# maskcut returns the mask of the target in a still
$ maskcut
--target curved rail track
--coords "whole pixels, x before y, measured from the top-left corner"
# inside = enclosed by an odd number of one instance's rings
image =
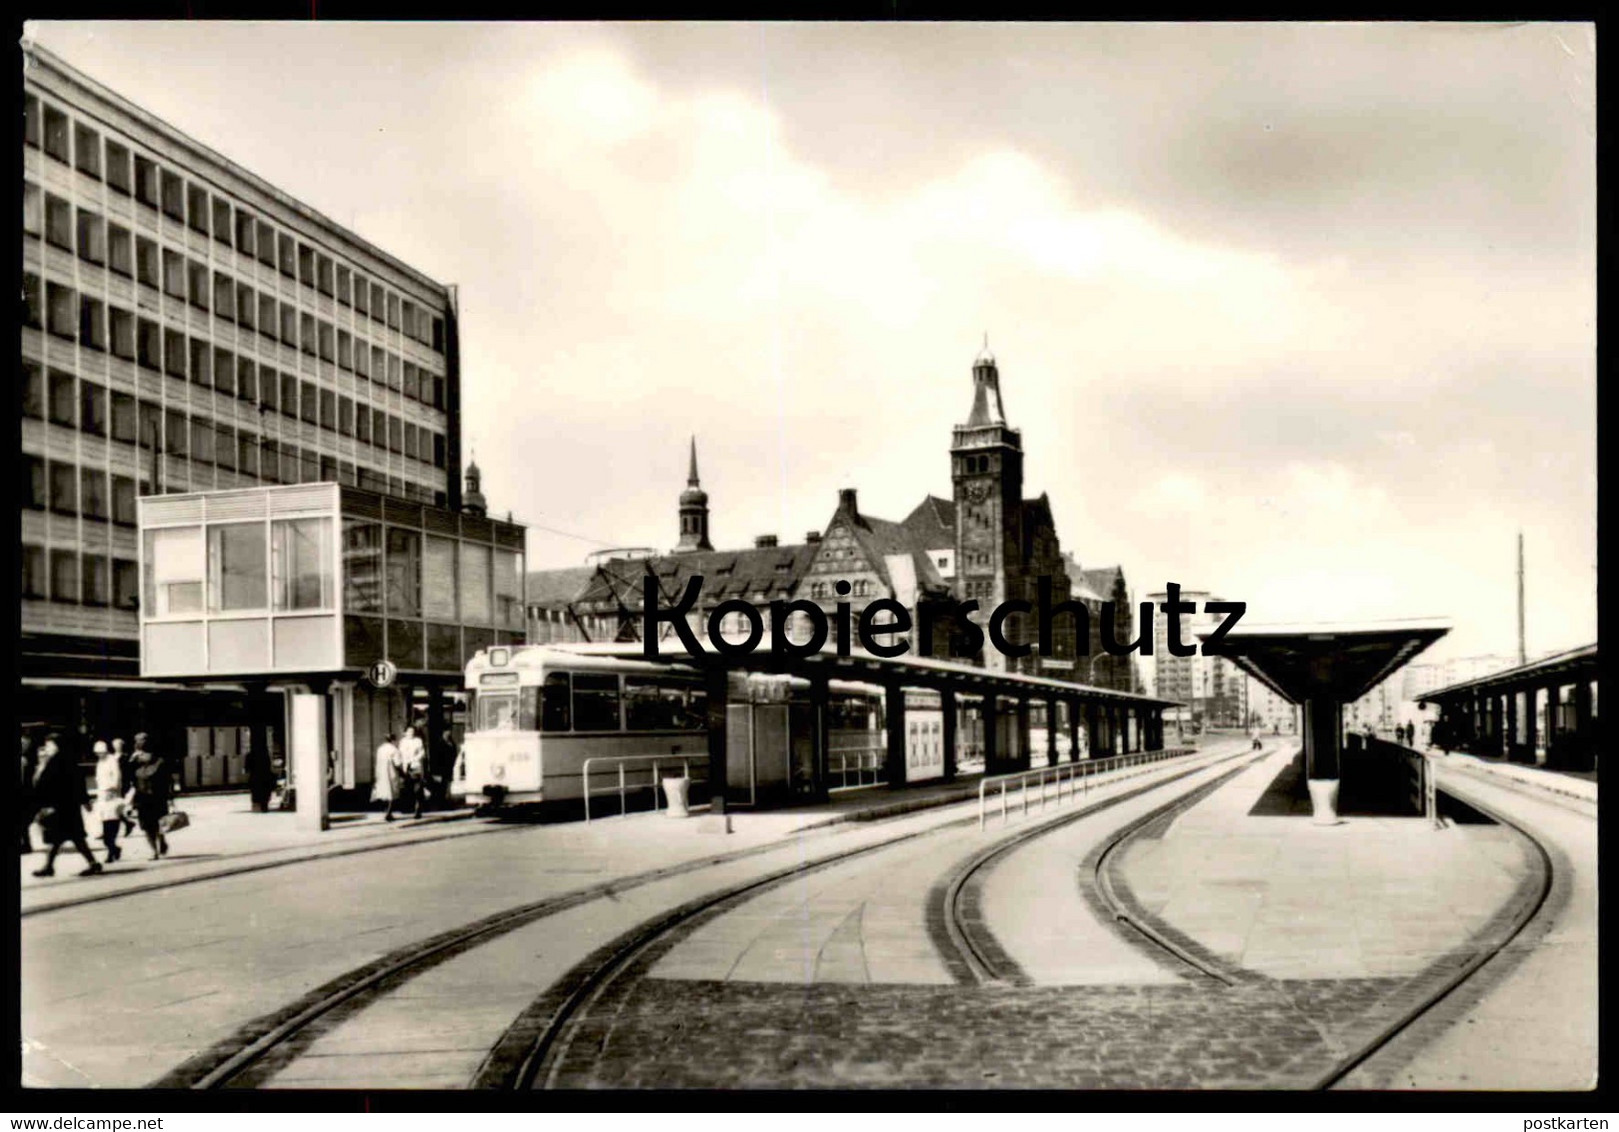
[[[594,901],[662,880],[782,849],[777,842],[664,867],[514,907],[405,946],[325,983],[273,1013],[254,1020],[152,1082],[152,1087],[208,1089],[261,1085],[308,1047],[327,1025],[350,1016],[437,965],[513,931]],[[754,896],[799,877],[949,829],[975,824],[976,814],[908,832],[756,877],[683,905],[646,922],[588,957],[522,1014],[488,1056],[473,1087],[527,1087],[538,1077],[550,1051],[567,1048],[562,1029],[589,1012],[580,1010],[649,947],[683,926],[690,928]],[[1135,796],[1140,790],[1108,798],[1065,817],[1066,821]],[[1159,779],[1141,789],[1152,789],[1203,769],[1206,764]],[[533,1048],[513,1057],[514,1043],[521,1041]]]
[[[491,1051],[472,1084],[475,1089],[532,1089],[557,1087],[576,1047],[589,1046],[593,1011],[608,999],[624,995],[624,984],[642,975],[669,949],[699,927],[761,894],[793,880],[921,837],[976,822],[976,816],[778,871],[699,898],[644,924],[597,950],[525,1010]],[[1091,804],[1012,835],[1006,842],[1019,844],[1039,834],[1181,780],[1212,765],[1205,763]],[[976,963],[969,944],[951,940],[960,950],[956,956],[940,948],[947,966]],[[1240,756],[1233,755],[1215,761],[1221,763]]]
[[[974,814],[767,872],[700,896],[649,918],[585,957],[522,1011],[485,1056],[470,1086],[482,1089],[524,1089],[558,1087],[571,1064],[592,1059],[593,1017],[606,1003],[622,998],[662,955],[703,924],[772,889],[868,855],[974,823]],[[258,1084],[295,1058],[317,1036],[321,1020],[350,1015],[437,964],[528,924],[642,885],[781,849],[777,842],[661,868],[512,908],[400,949],[325,984],[272,1015],[255,1020],[153,1083],[157,1087],[206,1089]],[[930,893],[930,931],[947,967],[960,983],[1016,985],[1027,982],[975,914],[974,890],[997,859],[1064,825],[1248,754],[1244,751],[1186,769],[1021,829],[972,855]],[[1219,964],[1164,926],[1130,910],[1115,891],[1110,868],[1125,845],[1153,823],[1191,807],[1258,760],[1252,759],[1136,818],[1108,836],[1085,860],[1092,894],[1120,930],[1192,974],[1228,987],[1266,977]],[[1303,1087],[1330,1089],[1497,957],[1544,909],[1552,884],[1552,856],[1532,831],[1471,797],[1466,802],[1529,840],[1539,864],[1538,892],[1520,917],[1412,1006]]]
[[[1399,1014],[1368,1040],[1363,1041],[1308,1087],[1316,1089],[1330,1089],[1344,1081],[1350,1074],[1414,1026],[1458,990],[1483,973],[1546,912],[1556,879],[1554,862],[1558,856],[1539,836],[1495,807],[1471,795],[1451,795],[1523,837],[1533,851],[1537,875],[1528,882],[1533,885],[1533,893],[1518,915],[1484,946],[1476,949],[1452,974],[1443,978],[1412,1006]]]
[[[958,982],[1029,985],[1028,978],[1000,946],[982,920],[979,892],[982,881],[995,864],[1017,849],[1072,822],[1104,809],[1105,805],[1081,809],[1021,831],[978,852],[959,865],[931,894],[934,923],[942,926],[944,935],[960,960],[940,948]],[[1131,821],[1108,839],[1108,850],[1161,816],[1189,808],[1260,759],[1276,753],[1272,750],[1237,767]],[[1155,943],[1200,972],[1227,983],[1235,981],[1223,971],[1214,969],[1129,917],[1107,887],[1102,889],[1109,918],[1129,922]],[[1164,784],[1161,780],[1107,801],[1113,805],[1138,796]],[[1240,758],[1246,751],[1221,761]]]
[[[1524,883],[1530,890],[1528,900],[1515,901],[1518,913],[1481,945],[1471,943],[1442,957],[1409,980],[1422,992],[1370,1035],[1356,1042],[1329,1067],[1298,1087],[1308,1090],[1332,1089],[1423,1019],[1498,958],[1543,914],[1554,887],[1554,856],[1541,837],[1494,806],[1473,797],[1443,791],[1519,835],[1530,848],[1536,869]],[[1117,850],[1162,818],[1189,808],[1220,783],[1170,803],[1120,829],[1087,861],[1097,896],[1114,912],[1115,921],[1130,926],[1147,945],[1197,972],[1231,985],[1241,982],[1267,981],[1267,977],[1254,972],[1226,967],[1178,932],[1127,906],[1116,894],[1110,864],[1118,858]]]

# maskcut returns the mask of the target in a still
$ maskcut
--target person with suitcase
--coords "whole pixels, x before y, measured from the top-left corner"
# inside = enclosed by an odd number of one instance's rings
[[[145,835],[152,852],[152,861],[167,854],[168,849],[163,820],[169,813],[173,792],[171,773],[165,759],[145,747],[147,737],[143,732],[135,737],[134,760],[135,764],[134,781],[126,800],[134,807],[139,826]]]

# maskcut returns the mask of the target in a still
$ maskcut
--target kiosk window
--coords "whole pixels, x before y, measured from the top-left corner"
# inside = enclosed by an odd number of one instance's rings
[[[153,616],[200,612],[203,604],[203,583],[205,572],[203,530],[199,527],[149,529],[146,533],[145,548],[147,589],[146,604]]]

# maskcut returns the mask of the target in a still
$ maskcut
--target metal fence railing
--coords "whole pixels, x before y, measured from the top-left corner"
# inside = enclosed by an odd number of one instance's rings
[[[630,793],[650,789],[653,793],[653,810],[661,809],[661,786],[665,771],[678,767],[680,776],[690,780],[693,765],[700,766],[706,773],[708,756],[685,756],[674,753],[654,755],[606,756],[587,758],[582,765],[582,788],[586,823],[591,820],[591,800],[593,796],[617,793],[620,801],[620,815],[627,813],[627,800]],[[592,767],[613,766],[616,770],[605,786],[591,787]]]
[[[1014,789],[1018,792],[1022,815],[1026,815],[1030,807],[1031,783],[1037,793],[1036,801],[1043,810],[1054,785],[1057,803],[1089,793],[1094,780],[1106,775],[1109,782],[1124,781],[1160,762],[1194,753],[1196,748],[1170,748],[1164,750],[1132,753],[1103,759],[1084,760],[988,778],[981,781],[979,789],[979,829],[985,828],[988,812],[988,801],[992,791],[998,792],[1000,815],[1004,823],[1009,815],[1009,795]]]

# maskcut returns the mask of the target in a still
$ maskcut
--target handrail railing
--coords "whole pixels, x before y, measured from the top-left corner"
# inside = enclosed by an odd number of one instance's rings
[[[708,755],[683,755],[677,752],[656,755],[602,756],[587,758],[582,765],[582,788],[586,823],[591,820],[590,800],[595,794],[617,793],[620,797],[620,816],[627,814],[627,796],[630,791],[650,788],[653,792],[653,811],[659,810],[662,769],[679,764],[682,776],[689,779],[691,764],[695,762],[707,766]],[[617,764],[616,781],[598,790],[593,790],[590,783],[592,764]],[[626,779],[627,764],[636,762],[649,764],[634,770],[650,772],[646,782],[634,782]]]
[[[1028,814],[1030,781],[1037,783],[1039,806],[1045,808],[1050,786],[1055,785],[1057,804],[1062,804],[1066,783],[1070,800],[1090,791],[1092,779],[1115,771],[1133,770],[1110,781],[1122,781],[1161,761],[1194,753],[1196,749],[1187,747],[1132,753],[1101,759],[1082,760],[982,779],[979,789],[979,829],[986,828],[988,795],[992,787],[999,791],[1001,819],[1008,821],[1008,788],[1019,787],[1022,814]]]

